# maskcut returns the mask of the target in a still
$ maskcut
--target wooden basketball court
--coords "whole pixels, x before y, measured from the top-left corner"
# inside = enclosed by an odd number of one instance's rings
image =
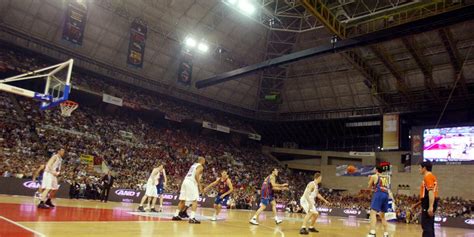
[[[253,215],[251,211],[237,210],[223,211],[218,222],[211,222],[209,219],[213,211],[209,209],[198,209],[199,217],[203,223],[199,225],[190,225],[186,221],[176,222],[170,220],[175,207],[166,207],[163,213],[141,213],[135,212],[137,205],[110,202],[102,203],[97,201],[56,199],[57,208],[49,210],[37,210],[32,197],[0,195],[0,236],[24,237],[28,236],[75,237],[83,236],[92,237],[101,237],[110,236],[114,237],[131,236],[184,236],[188,237],[199,236],[276,236],[281,237],[300,236],[298,232],[302,219],[302,214],[291,214],[279,213],[284,222],[277,227],[271,218],[271,213],[262,213],[259,226],[250,225],[247,220]],[[368,224],[367,220],[336,217],[322,217],[318,220],[317,227],[321,232],[308,235],[311,236],[341,237],[346,236],[365,236],[368,231]],[[421,236],[420,225],[390,224],[391,233],[395,236],[406,237]],[[437,237],[474,237],[474,230],[447,228],[437,228]]]

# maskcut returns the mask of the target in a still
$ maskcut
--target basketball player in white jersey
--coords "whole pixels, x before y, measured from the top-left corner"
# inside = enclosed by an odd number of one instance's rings
[[[214,215],[211,219],[211,221],[216,221],[219,214],[223,205],[227,205],[230,195],[233,191],[233,186],[231,180],[228,175],[226,170],[221,171],[221,177],[220,177],[205,188],[204,189],[203,193],[205,193],[211,188],[217,185],[218,193],[215,199],[214,205],[215,211]]]
[[[200,191],[202,191],[201,179],[203,171],[203,166],[205,163],[205,157],[199,157],[196,163],[191,166],[187,174],[182,183],[180,193],[178,207],[172,220],[182,220],[179,214],[185,211],[186,206],[186,202],[192,203],[192,210],[190,215],[189,224],[200,224],[200,221],[195,219],[195,214],[197,207],[197,203],[199,196]]]
[[[325,202],[327,205],[330,204],[326,199],[319,194],[318,189],[320,182],[321,184],[322,177],[320,172],[316,172],[314,176],[314,180],[308,183],[304,192],[304,193],[300,199],[300,203],[304,210],[305,210],[306,214],[304,218],[302,226],[300,230],[300,234],[307,235],[311,232],[319,232],[314,226],[319,215],[318,211],[316,209],[315,203],[315,199],[317,198]],[[307,221],[311,218],[311,224],[308,230],[306,227]]]
[[[42,184],[41,188],[43,189],[40,199],[40,203],[38,204],[38,208],[47,209],[54,206],[51,201],[51,197],[52,199],[54,195],[50,195],[50,198],[46,198],[50,192],[55,192],[59,187],[57,177],[60,173],[62,158],[66,151],[62,148],[49,159],[46,165],[43,176]]]
[[[158,197],[157,187],[156,186],[159,182],[160,174],[163,169],[163,165],[158,165],[157,167],[153,169],[147,182],[146,186],[146,190],[145,194],[142,199],[138,208],[138,211],[143,212],[145,212],[143,205],[147,200],[148,198],[148,206],[150,206],[150,201],[151,203],[151,207],[150,212],[157,212],[154,207],[155,207],[156,201]]]

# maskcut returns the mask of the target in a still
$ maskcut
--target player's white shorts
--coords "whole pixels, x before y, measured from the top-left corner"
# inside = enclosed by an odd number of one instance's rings
[[[152,185],[154,184],[149,182],[146,185],[146,190],[145,195],[148,196],[154,197],[158,197],[158,195],[156,185]]]
[[[310,203],[307,202],[305,198],[301,198],[300,201],[300,203],[302,207],[306,213],[312,212],[313,213],[317,213],[316,207],[314,202]]]
[[[189,202],[198,200],[199,196],[199,191],[197,183],[189,179],[187,179],[185,178],[181,186],[180,192],[179,199],[180,200],[188,201]]]
[[[48,172],[44,172],[42,182],[41,188],[44,189],[54,190],[58,190],[59,186],[58,184],[57,177],[52,174]]]

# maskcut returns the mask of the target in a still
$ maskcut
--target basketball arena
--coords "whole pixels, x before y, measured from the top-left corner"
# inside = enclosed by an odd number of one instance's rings
[[[474,237],[474,0],[409,1],[405,0],[43,0],[0,0],[0,237],[35,237],[222,236],[288,237],[297,236],[358,237]]]

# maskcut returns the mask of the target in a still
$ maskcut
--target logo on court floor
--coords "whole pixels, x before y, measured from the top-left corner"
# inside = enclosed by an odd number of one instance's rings
[[[467,219],[466,218],[465,223],[470,225],[474,225],[474,219]]]
[[[329,213],[332,212],[332,209],[330,208],[319,207],[315,209],[317,210],[317,211],[325,213]]]
[[[40,186],[40,184],[34,181],[26,181],[28,182],[24,182],[23,185],[25,187],[31,189],[38,189]]]
[[[345,214],[352,215],[357,215],[361,213],[362,212],[357,210],[351,209],[346,209],[343,211]]]

